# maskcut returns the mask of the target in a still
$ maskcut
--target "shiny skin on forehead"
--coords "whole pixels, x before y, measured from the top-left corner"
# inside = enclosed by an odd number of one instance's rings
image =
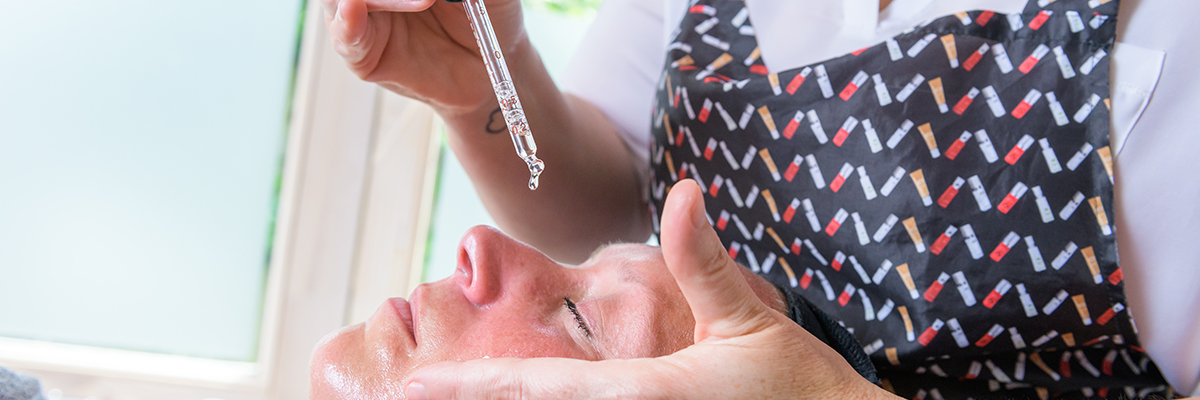
[[[613,244],[598,249],[589,260],[578,267],[590,274],[592,283],[579,301],[578,306],[586,321],[593,330],[598,346],[605,358],[653,357],[672,353],[691,344],[694,324],[690,309],[663,260],[659,248],[638,244]]]

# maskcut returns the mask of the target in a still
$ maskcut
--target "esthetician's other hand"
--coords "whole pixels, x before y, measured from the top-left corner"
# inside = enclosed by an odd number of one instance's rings
[[[669,356],[653,359],[612,360],[596,362],[562,359],[493,359],[435,364],[412,375],[406,390],[409,399],[572,399],[595,398],[762,399],[814,399],[835,398],[877,399],[896,398],[862,378],[835,352],[785,316],[760,301],[725,251],[703,214],[703,198],[697,183],[686,179],[673,186],[663,210],[662,249],[667,266],[680,287],[695,317],[694,345]]]
[[[495,100],[478,48],[462,4],[435,0],[320,0],[325,12],[326,25],[336,50],[360,78],[373,82],[398,93],[430,104],[442,112],[470,111]],[[503,52],[510,59],[532,51],[523,27],[520,0],[487,0],[486,7]]]

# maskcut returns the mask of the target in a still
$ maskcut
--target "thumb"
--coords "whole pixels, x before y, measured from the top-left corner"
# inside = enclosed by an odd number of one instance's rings
[[[557,399],[628,398],[632,397],[661,398],[664,379],[655,379],[667,376],[665,369],[675,368],[674,364],[655,362],[650,359],[613,360],[594,362],[570,359],[552,358],[524,359],[502,358],[474,360],[463,362],[443,362],[419,369],[410,378],[405,388],[407,400],[448,399]]]
[[[773,322],[769,310],[757,297],[747,282],[739,266],[729,257],[716,233],[706,221],[702,194],[698,185],[692,180],[683,180],[673,186],[666,200],[662,220],[661,247],[665,261],[690,306],[696,322],[695,341],[699,342],[711,336],[726,338],[741,336],[760,331]]]

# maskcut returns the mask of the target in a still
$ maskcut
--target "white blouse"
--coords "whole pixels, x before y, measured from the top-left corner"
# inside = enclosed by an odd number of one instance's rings
[[[1118,42],[1112,54],[1112,144],[1115,161],[1115,208],[1119,250],[1129,308],[1140,328],[1140,340],[1170,383],[1180,392],[1200,395],[1200,203],[1200,128],[1191,122],[1200,114],[1200,80],[1195,77],[1200,61],[1200,47],[1192,42],[1200,36],[1200,25],[1192,21],[1200,12],[1200,1],[1123,1],[1118,20]],[[594,103],[612,120],[639,161],[643,179],[648,179],[651,113],[656,84],[663,68],[666,45],[686,11],[688,0],[608,0],[603,3],[593,25],[563,78],[565,90]],[[1026,0],[896,0],[880,12],[878,0],[745,0],[768,70],[781,71],[835,57],[880,42],[926,20],[968,10],[987,9],[1003,13],[1021,12]]]

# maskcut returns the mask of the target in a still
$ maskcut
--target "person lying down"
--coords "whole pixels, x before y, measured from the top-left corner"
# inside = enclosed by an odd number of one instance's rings
[[[559,264],[535,249],[484,225],[471,228],[459,242],[456,273],[444,280],[420,285],[408,298],[387,299],[367,321],[330,333],[315,349],[311,365],[311,397],[315,399],[365,398],[403,398],[404,380],[419,368],[443,361],[461,361],[485,358],[529,358],[550,357],[596,360],[646,358],[668,355],[693,345],[697,325],[689,304],[668,267],[661,248],[640,244],[610,244],[597,249],[587,261],[577,266]],[[802,326],[811,335],[832,347],[833,351],[867,380],[875,380],[874,369],[858,344],[841,326],[800,298],[793,297],[745,268],[737,268],[760,302]]]

